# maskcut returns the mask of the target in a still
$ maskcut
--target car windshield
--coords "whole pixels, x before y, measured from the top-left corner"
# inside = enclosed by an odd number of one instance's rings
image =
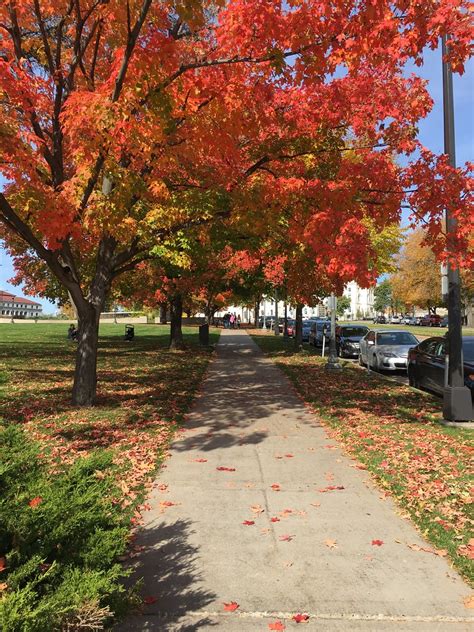
[[[366,327],[345,327],[341,329],[341,335],[348,337],[360,337],[365,336],[366,332],[367,334],[368,328]]]
[[[418,340],[411,333],[407,332],[389,332],[385,333],[381,333],[377,335],[377,345],[414,345],[418,344]]]
[[[468,340],[463,340],[463,352],[464,360],[468,362],[474,362],[474,339],[470,339]]]

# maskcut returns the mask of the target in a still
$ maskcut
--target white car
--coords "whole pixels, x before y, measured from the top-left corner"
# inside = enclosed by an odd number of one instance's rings
[[[390,319],[390,324],[401,324],[402,322],[402,321],[401,317],[397,316],[392,316]]]
[[[407,366],[408,350],[417,345],[419,341],[414,335],[409,332],[401,330],[380,330],[376,331],[369,331],[367,335],[360,340],[359,359],[359,363],[363,366],[368,366],[371,370],[380,371],[385,370],[389,371],[406,370]]]

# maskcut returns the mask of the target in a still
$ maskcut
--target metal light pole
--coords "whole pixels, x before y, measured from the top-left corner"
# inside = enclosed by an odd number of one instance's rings
[[[325,366],[326,370],[341,370],[342,368],[341,364],[338,362],[336,346],[336,337],[335,333],[336,321],[336,308],[337,300],[333,292],[329,300],[329,305],[331,312],[331,323],[330,338],[329,353],[327,362]]]
[[[447,270],[447,288],[448,324],[446,360],[447,366],[447,385],[444,389],[443,400],[443,415],[445,419],[452,421],[464,421],[473,419],[473,409],[470,391],[464,384],[463,356],[462,347],[462,334],[460,280],[459,268],[453,268],[448,261]],[[454,110],[452,71],[448,62],[444,59],[447,52],[446,37],[442,36],[443,71],[443,102],[444,124],[444,149],[449,158],[450,166],[456,167],[455,146]],[[454,233],[457,227],[457,221],[446,208],[445,220],[447,234]]]

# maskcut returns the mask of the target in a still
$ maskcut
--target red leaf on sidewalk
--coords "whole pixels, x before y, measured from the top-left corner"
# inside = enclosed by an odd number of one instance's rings
[[[201,458],[196,458],[198,459],[194,459],[194,462],[200,463],[204,463],[207,462],[207,459]]]
[[[327,487],[319,489],[318,488],[318,492],[324,493],[332,491],[340,490],[344,490],[345,489],[344,486],[327,486]]]
[[[227,471],[231,472],[236,471],[236,469],[231,467],[220,466],[216,468],[216,470],[221,471]]]
[[[268,625],[269,630],[278,631],[282,631],[286,629],[286,626],[280,621],[276,621],[278,622],[270,623]]]
[[[287,534],[279,536],[279,540],[282,541],[290,541],[292,540],[294,536],[292,535]]]
[[[281,520],[277,517],[272,517],[271,520],[271,522],[276,523],[274,522],[278,522]]]
[[[232,602],[226,603],[224,601],[224,610],[227,611],[234,611],[238,609],[239,608],[239,604],[237,602],[233,601]]]
[[[274,491],[280,491],[281,489],[280,484],[274,483],[276,484],[272,484],[271,487]]]
[[[305,622],[309,620],[309,615],[305,614],[298,613],[291,618],[297,623]]]
[[[385,543],[381,540],[375,539],[376,540],[372,540],[372,545],[375,546],[381,546]]]
[[[248,526],[254,525],[255,523],[254,521],[250,520],[246,520],[241,524]]]

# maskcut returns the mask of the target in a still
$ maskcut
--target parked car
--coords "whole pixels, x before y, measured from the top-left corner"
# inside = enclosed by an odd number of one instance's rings
[[[403,323],[406,325],[411,325],[409,326],[418,325],[419,323],[419,318],[412,316],[407,316],[403,319]]]
[[[308,342],[311,329],[311,327],[314,321],[311,319],[305,319],[307,320],[303,320],[302,327],[302,338],[303,342]]]
[[[400,316],[394,315],[392,315],[390,319],[390,324],[401,324],[402,320]]]
[[[369,330],[368,326],[350,325],[341,325],[336,328],[336,343],[337,355],[341,357],[356,357],[359,355],[360,341],[368,332]]]
[[[377,315],[373,320],[374,324],[386,324],[386,320],[385,316],[381,315]]]
[[[316,346],[322,346],[323,342],[323,338],[326,332],[330,330],[330,322],[327,320],[318,320],[320,319],[312,321],[308,340],[309,344]]]
[[[364,366],[366,365],[373,370],[386,370],[393,371],[406,369],[408,353],[409,349],[418,344],[417,338],[409,332],[401,330],[379,330],[377,331],[369,331],[367,335],[360,340],[359,363]]]
[[[443,393],[445,382],[446,337],[431,337],[424,340],[409,351],[407,371],[410,385],[416,387],[429,389],[439,394]],[[467,387],[470,388],[474,403],[474,336],[463,336],[464,382]]]
[[[287,332],[290,337],[294,335],[295,324],[296,320],[289,318],[287,318]],[[284,333],[285,318],[281,318],[280,320],[279,318],[279,329],[280,333]]]
[[[440,324],[439,326],[442,327],[447,328],[448,326],[448,316],[446,316],[441,319]]]
[[[428,314],[426,315],[421,317],[420,320],[419,325],[424,326],[428,326],[432,327],[436,326],[438,327],[440,326],[441,318],[439,315],[435,314]]]

